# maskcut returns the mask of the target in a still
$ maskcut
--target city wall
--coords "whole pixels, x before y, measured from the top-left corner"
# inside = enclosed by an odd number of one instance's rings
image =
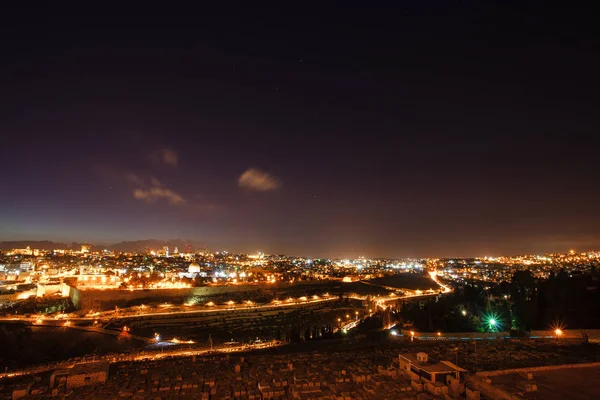
[[[438,332],[422,332],[414,331],[414,338],[417,339],[441,339],[439,340],[448,339],[492,339],[506,337],[510,336],[509,332],[440,332],[438,336]],[[411,333],[412,331],[404,329],[401,331],[403,335],[408,337],[413,336]]]
[[[585,368],[600,367],[600,362],[593,362],[591,363],[567,364],[533,367],[529,367],[508,369],[491,371],[484,371],[476,372],[476,375],[482,377],[490,377],[502,375],[513,374],[517,374],[523,372],[531,373],[538,372],[563,369]]]
[[[555,339],[559,341],[580,342],[600,343],[600,330],[563,330],[558,338],[554,330],[532,330],[526,338],[530,338],[535,339],[539,338],[548,339]],[[447,339],[493,339],[510,337],[510,332],[439,332],[422,332],[414,331],[414,338],[428,340],[438,339],[442,340]],[[412,336],[410,330],[401,330],[402,334],[408,337]]]
[[[487,382],[478,376],[472,375],[467,375],[465,378],[465,382],[471,390],[477,391],[484,395],[486,398],[496,400],[521,400],[524,398],[510,393],[500,387]]]
[[[287,283],[282,283],[273,284],[235,285],[219,286],[210,286],[190,288],[172,289],[131,290],[123,289],[102,290],[96,289],[85,289],[70,286],[69,295],[75,307],[79,310],[91,310],[100,311],[110,309],[116,306],[123,307],[136,300],[149,299],[149,301],[167,301],[182,300],[196,296],[201,297],[206,297],[217,296],[225,294],[237,294],[255,292],[263,290],[284,289],[288,289],[305,286],[315,285],[315,282]],[[316,284],[331,285],[330,281]]]

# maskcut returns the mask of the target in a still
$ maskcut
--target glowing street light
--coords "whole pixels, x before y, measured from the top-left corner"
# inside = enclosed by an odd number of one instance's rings
[[[561,337],[563,334],[563,333],[562,329],[558,328],[554,330],[554,332],[557,337]]]
[[[489,329],[489,330],[493,331],[497,331],[497,328],[501,325],[499,319],[497,315],[492,313],[485,316],[484,319],[485,323]]]
[[[461,312],[463,316],[466,316],[467,315],[467,311],[466,310],[462,310]]]

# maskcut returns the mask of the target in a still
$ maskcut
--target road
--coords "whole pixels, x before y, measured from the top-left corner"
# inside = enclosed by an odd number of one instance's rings
[[[28,322],[35,325],[50,325],[70,327],[98,323],[103,324],[97,328],[92,328],[96,331],[102,331],[102,326],[115,322],[131,319],[159,316],[186,315],[232,311],[237,311],[247,309],[269,309],[281,307],[299,307],[317,303],[337,300],[338,296],[323,296],[315,298],[279,300],[271,303],[264,304],[246,303],[232,305],[212,306],[189,306],[194,308],[188,310],[172,309],[168,311],[145,309],[141,306],[138,312],[134,312],[122,310],[120,314],[114,311],[110,312],[112,315],[97,313],[81,317],[72,317],[66,316],[56,319],[33,316],[29,317],[23,316],[0,317],[0,321],[11,322],[17,321]],[[385,302],[411,298],[419,298],[437,295],[439,293],[428,293],[422,294],[410,293],[403,296],[397,296],[393,295],[377,300],[376,306],[383,309],[387,308]],[[430,271],[429,274],[432,280],[442,288],[444,293],[449,293],[452,289],[438,281],[436,271]],[[355,296],[349,297],[356,300],[365,300],[366,296]],[[399,290],[396,288],[382,286],[391,290]],[[170,309],[173,305],[168,305],[162,308]],[[368,282],[363,283],[379,286]]]
[[[36,325],[55,325],[70,328],[88,330],[101,333],[118,334],[118,331],[105,330],[101,327],[87,326],[78,326],[78,324],[89,324],[99,320],[106,320],[110,323],[117,321],[143,317],[166,316],[185,314],[195,314],[234,311],[249,309],[266,309],[284,307],[296,307],[337,300],[338,296],[329,296],[302,300],[298,299],[278,301],[266,304],[258,304],[252,303],[237,305],[215,306],[208,308],[185,310],[155,311],[149,310],[145,312],[130,313],[126,312],[120,315],[104,316],[96,314],[82,317],[73,317],[65,316],[61,319],[51,318],[42,318],[38,316],[28,317],[22,316],[0,317],[0,321],[11,322],[19,321],[26,322]],[[147,359],[158,359],[168,357],[180,357],[206,354],[211,351],[206,349],[200,350],[183,349],[165,350],[157,352],[137,354],[111,355],[101,357],[96,360],[107,360],[111,362],[132,361],[139,361]],[[73,360],[46,365],[38,366],[18,371],[0,373],[0,379],[4,379],[68,367],[74,364]],[[282,345],[282,343],[267,342],[269,343],[231,347],[222,347],[211,350],[215,352],[229,352],[253,350],[276,345]],[[391,301],[420,298],[437,295],[439,293],[427,293],[425,294],[410,294],[403,296],[390,296],[377,300],[376,306],[386,310],[386,302]],[[437,280],[436,271],[431,271],[430,278],[443,289],[443,293],[448,293],[452,290]],[[360,319],[356,319],[341,326],[342,331],[346,332],[354,328],[360,323]],[[367,296],[351,296],[350,298],[358,300],[365,300]],[[139,339],[150,341],[155,339],[139,337]]]
[[[258,350],[273,347],[282,346],[283,342],[273,341],[271,342],[266,342],[249,345],[229,346],[225,345],[210,349],[184,349],[164,350],[149,352],[141,352],[133,354],[122,354],[116,355],[114,354],[87,359],[83,362],[108,361],[109,363],[130,362],[137,362],[149,360],[159,360],[164,358],[183,357],[200,356],[212,353],[227,353]],[[14,378],[22,376],[41,373],[58,369],[71,367],[79,362],[69,361],[64,361],[45,365],[41,365],[17,371],[0,373],[0,380]]]

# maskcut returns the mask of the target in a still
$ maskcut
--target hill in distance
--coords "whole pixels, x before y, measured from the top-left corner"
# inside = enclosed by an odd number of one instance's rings
[[[150,239],[145,240],[125,241],[109,245],[96,245],[92,244],[92,250],[98,250],[107,249],[121,252],[134,251],[142,252],[146,249],[157,250],[161,249],[167,245],[172,252],[176,247],[181,251],[186,250],[186,245],[190,245],[195,249],[202,249],[204,245],[188,240],[186,241],[179,239],[164,240]],[[61,249],[68,249],[79,250],[83,243],[73,242],[69,244],[44,240],[43,241],[23,240],[18,241],[0,241],[0,250],[21,249],[28,247],[32,249],[48,250]]]

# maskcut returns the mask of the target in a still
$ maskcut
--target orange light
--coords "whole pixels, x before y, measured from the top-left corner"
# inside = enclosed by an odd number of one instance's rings
[[[411,336],[414,336],[416,334],[414,333],[416,332],[412,331],[410,332]]]
[[[562,336],[563,332],[561,329],[557,328],[556,330],[555,328],[554,334],[555,332],[556,336]]]

